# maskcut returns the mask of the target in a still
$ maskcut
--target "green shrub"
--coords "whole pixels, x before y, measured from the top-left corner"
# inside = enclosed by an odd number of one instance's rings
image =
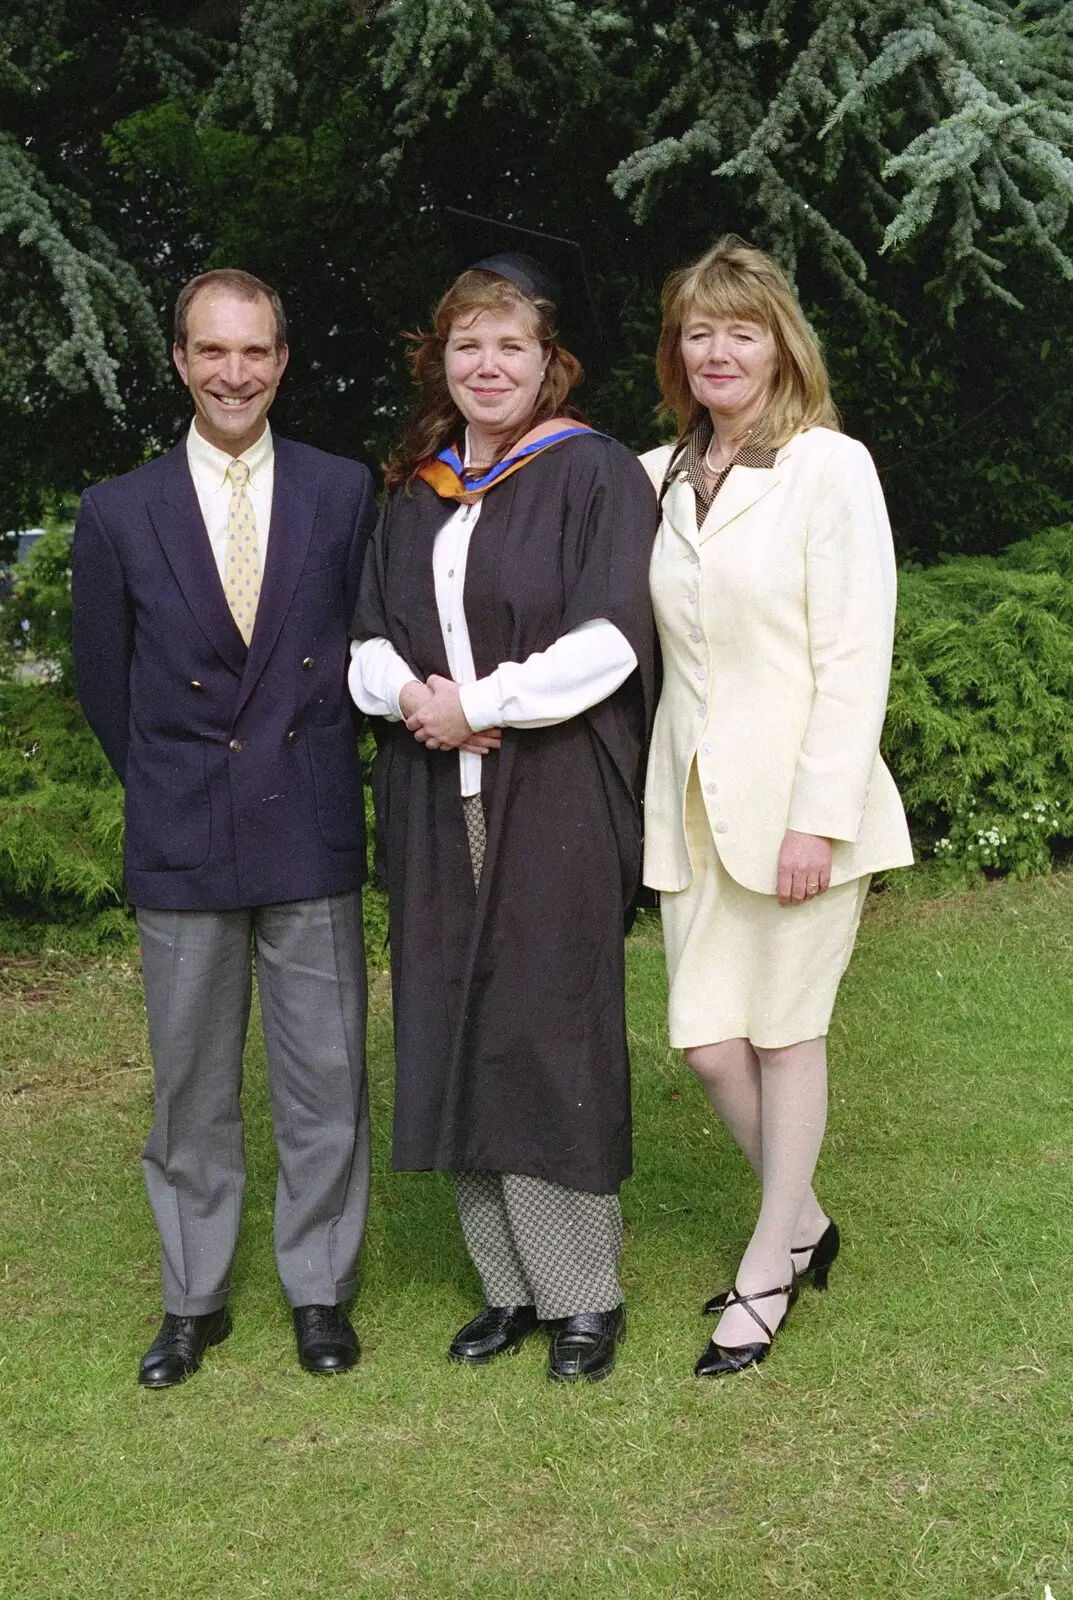
[[[375,859],[376,833],[370,778],[372,763],[375,756],[375,743],[366,723],[361,741],[360,750],[363,774],[365,779],[364,795],[368,864],[368,878],[363,891],[363,909],[365,948],[370,970],[386,969],[389,963],[388,946],[388,911],[386,889],[377,876]]]
[[[1073,828],[1073,528],[1067,525],[1014,546],[1000,558],[964,557],[928,570],[903,573],[884,751],[901,790],[917,844],[960,879],[984,871],[1022,877],[1048,869],[1053,855],[1068,846]]]
[[[76,703],[51,684],[7,682],[0,684],[0,906],[7,915],[39,917],[60,921],[122,905],[122,792]]]
[[[0,948],[35,947],[45,942],[87,951],[129,944],[132,928],[122,889],[123,793],[73,697],[70,580],[71,526],[51,522],[42,538],[10,574],[10,589],[0,600]]]
[[[31,948],[58,942],[70,950],[89,951],[130,943],[134,928],[125,903],[122,866],[123,793],[76,701],[64,692],[60,681],[17,683],[9,676],[0,682],[0,949]],[[364,894],[366,945],[371,967],[386,966],[387,912],[384,890],[370,880]],[[367,767],[374,752],[370,735],[362,741],[362,764]],[[372,810],[367,786],[366,806],[371,856]]]
[[[16,661],[32,657],[64,692],[73,693],[73,674],[71,644],[71,549],[72,531],[70,525],[52,523],[24,560],[10,570],[10,593],[0,599],[0,670],[9,676]]]
[[[1073,527],[1065,525],[1013,546],[1001,558],[962,557],[924,571],[903,572],[884,748],[905,802],[918,851],[934,858],[949,881],[959,883],[985,872],[1023,877],[1043,870],[1073,842]],[[14,928],[40,927],[42,918],[65,929],[76,942],[112,943],[130,936],[122,883],[122,792],[69,691],[69,540],[58,530],[45,537],[20,572],[17,594],[0,616],[0,812],[0,945],[10,945]],[[29,618],[31,649],[57,668],[51,682],[15,682],[13,642],[23,639],[22,616]],[[386,907],[382,890],[370,883],[365,896],[367,947],[372,965],[385,965]],[[367,735],[361,748],[364,765],[372,758],[372,740]]]
[[[1060,574],[1067,582],[1073,583],[1073,523],[1047,529],[1033,538],[1017,542],[1006,549],[1000,558],[1002,567],[1014,570]]]

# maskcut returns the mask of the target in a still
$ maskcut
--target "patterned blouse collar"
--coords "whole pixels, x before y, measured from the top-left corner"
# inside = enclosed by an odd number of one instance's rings
[[[731,462],[721,470],[713,483],[706,475],[703,466],[703,459],[713,436],[713,426],[709,415],[704,412],[672,460],[668,476],[691,483],[696,498],[698,527],[703,520],[734,466],[739,465],[751,468],[774,469],[778,453],[777,449],[751,444],[748,437]]]

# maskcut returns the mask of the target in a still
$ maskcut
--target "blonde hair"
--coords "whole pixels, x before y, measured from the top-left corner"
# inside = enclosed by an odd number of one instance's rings
[[[694,265],[675,271],[665,283],[662,299],[663,318],[655,362],[661,394],[661,413],[674,417],[680,443],[693,428],[706,408],[691,393],[680,344],[683,325],[693,313],[721,319],[747,320],[759,324],[775,338],[777,363],[770,400],[751,435],[751,442],[776,449],[804,430],[818,425],[840,430],[840,419],[831,395],[825,363],[817,342],[784,275],[769,254],[732,234],[723,235]]]
[[[411,345],[407,357],[419,395],[398,449],[383,468],[387,487],[412,483],[420,467],[430,462],[464,425],[464,419],[450,394],[445,373],[445,345],[456,322],[468,323],[483,313],[499,316],[523,312],[530,333],[550,354],[533,411],[503,445],[502,456],[530,429],[558,415],[584,421],[580,412],[566,401],[570,390],[583,380],[583,369],[575,357],[556,342],[553,305],[547,300],[530,297],[514,282],[489,271],[470,269],[462,273],[436,306],[432,331],[402,334]]]

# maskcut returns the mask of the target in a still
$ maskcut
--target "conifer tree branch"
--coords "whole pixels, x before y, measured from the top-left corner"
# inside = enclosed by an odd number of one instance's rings
[[[0,233],[12,236],[16,245],[46,268],[68,323],[67,333],[49,339],[43,357],[46,370],[61,387],[76,391],[91,381],[111,410],[120,412],[124,406],[116,382],[118,355],[134,338],[162,363],[165,353],[153,307],[133,271],[120,257],[109,239],[92,223],[86,203],[46,181],[36,164],[9,134],[0,132]]]

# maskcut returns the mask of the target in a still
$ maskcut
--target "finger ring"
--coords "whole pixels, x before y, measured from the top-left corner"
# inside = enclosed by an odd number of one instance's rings
[[[814,895],[818,893],[819,887],[818,882],[806,882],[806,893]]]

